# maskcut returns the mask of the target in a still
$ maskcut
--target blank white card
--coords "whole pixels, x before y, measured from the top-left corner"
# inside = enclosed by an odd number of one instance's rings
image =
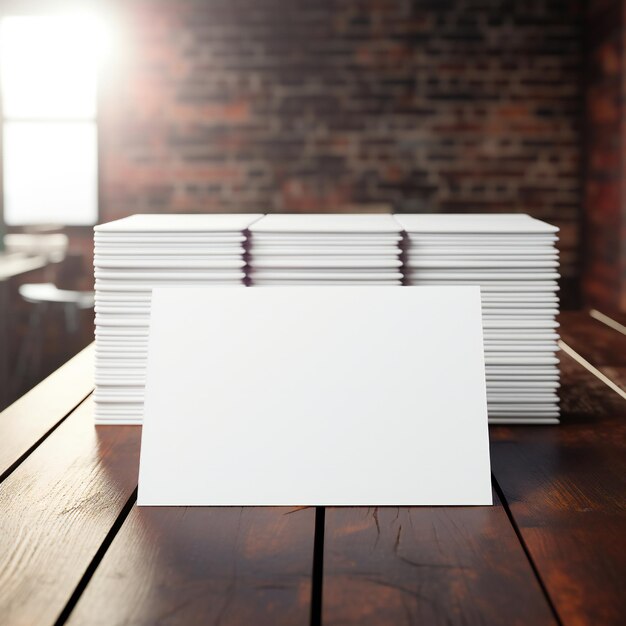
[[[479,287],[309,287],[260,288],[157,288],[153,290],[138,497],[139,505],[368,505],[481,505],[492,504]]]

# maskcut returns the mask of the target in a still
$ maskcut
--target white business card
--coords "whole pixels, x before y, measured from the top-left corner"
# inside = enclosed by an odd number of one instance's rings
[[[492,503],[480,297],[479,287],[314,287],[236,288],[223,287],[155,288],[152,299],[138,500],[139,505],[284,506],[313,505],[484,505]]]

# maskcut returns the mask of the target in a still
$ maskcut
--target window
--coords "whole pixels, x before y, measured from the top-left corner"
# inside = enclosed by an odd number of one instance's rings
[[[96,116],[98,56],[101,39],[96,19],[84,16],[29,16],[3,17],[0,29],[0,72],[2,95],[2,141],[4,220],[9,225],[48,224],[87,225],[97,221],[97,139]]]

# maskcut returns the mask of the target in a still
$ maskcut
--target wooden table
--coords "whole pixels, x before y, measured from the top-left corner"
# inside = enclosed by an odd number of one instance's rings
[[[626,336],[584,313],[563,315],[563,337],[571,352],[562,354],[564,418],[562,426],[496,427],[491,428],[494,507],[336,508],[141,508],[135,507],[140,429],[132,426],[92,426],[92,347],[88,348],[0,415],[0,623],[9,625],[86,624],[337,624],[482,624],[577,625],[624,624],[626,616],[626,396],[620,387],[626,382]],[[597,375],[615,383],[614,389]]]

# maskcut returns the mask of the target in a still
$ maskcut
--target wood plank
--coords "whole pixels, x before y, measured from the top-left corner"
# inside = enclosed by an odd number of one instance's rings
[[[496,497],[494,507],[326,508],[322,612],[324,624],[395,624],[463,625],[478,624],[502,625],[527,624],[556,624],[552,613],[504,510]]]
[[[134,507],[72,613],[68,623],[77,625],[154,624],[182,625],[212,623],[216,624],[293,625],[309,623],[315,510],[291,510],[282,508],[214,507]]]
[[[552,427],[492,427],[492,470],[504,494],[524,541],[563,623],[579,625],[622,624],[626,613],[626,595],[623,590],[626,574],[626,401],[568,356],[562,353],[561,366],[563,375],[562,400],[562,425]],[[592,350],[597,350],[600,342],[595,342]]]
[[[92,343],[73,358],[0,414],[0,477],[4,476],[30,449],[34,445],[87,397],[94,388],[94,347]]]
[[[2,513],[2,529],[0,533],[0,613],[3,623],[19,626],[54,624],[123,508],[136,488],[140,430],[136,427],[94,427],[92,402],[90,397],[60,425],[0,486],[0,509]]]

